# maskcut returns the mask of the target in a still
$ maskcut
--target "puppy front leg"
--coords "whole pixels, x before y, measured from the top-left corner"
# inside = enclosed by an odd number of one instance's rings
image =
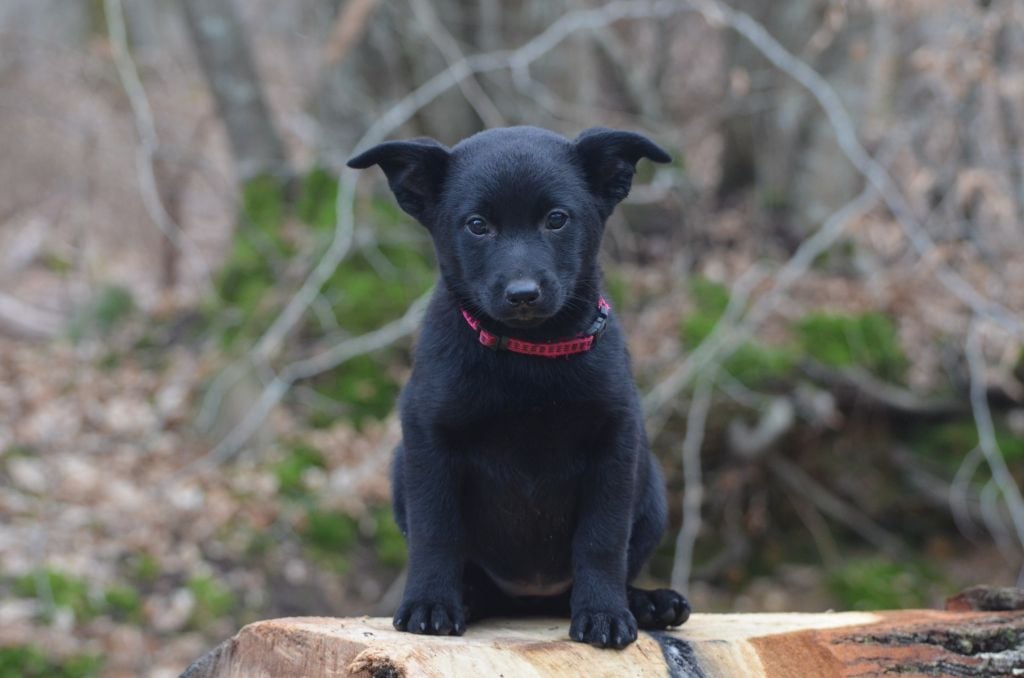
[[[422,634],[461,635],[466,628],[461,589],[464,560],[464,532],[460,506],[460,472],[453,456],[424,435],[411,434],[407,430],[401,471],[408,527],[409,573],[402,601],[394,617],[394,626],[399,630]]]
[[[626,596],[627,556],[636,472],[637,446],[636,423],[624,423],[615,427],[607,448],[597,451],[584,475],[579,504],[579,520],[573,540],[573,557],[574,579],[570,603],[572,617],[569,636],[574,640],[600,647],[622,648],[637,638],[637,623],[629,609]]]

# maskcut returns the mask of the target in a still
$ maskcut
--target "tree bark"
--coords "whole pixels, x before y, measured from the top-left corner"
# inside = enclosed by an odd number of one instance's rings
[[[241,21],[230,0],[179,0],[181,8],[203,72],[215,100],[221,118],[227,131],[238,178],[242,184],[257,176],[267,175],[286,180],[290,173],[283,144],[274,126],[249,49]]]
[[[395,631],[387,619],[290,618],[253,623],[188,668],[182,678],[289,676],[324,677],[359,676],[368,678],[430,676],[584,676],[618,678],[630,676],[742,676],[751,678],[797,676],[942,675],[1006,676],[1024,668],[1024,611],[996,612],[949,612],[915,610],[895,612],[858,612],[810,614],[696,614],[677,631],[641,633],[637,642],[620,651],[597,649],[567,640],[567,619],[494,620],[472,625],[463,637],[419,636]]]

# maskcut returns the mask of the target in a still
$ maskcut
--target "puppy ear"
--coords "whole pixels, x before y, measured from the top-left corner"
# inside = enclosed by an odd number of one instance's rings
[[[643,157],[659,163],[667,163],[672,160],[668,153],[645,136],[636,133],[597,127],[583,131],[575,140],[576,151],[581,160],[586,178],[594,194],[606,201],[608,213],[629,194],[637,162]]]
[[[440,193],[448,168],[449,150],[435,140],[425,138],[408,141],[395,141],[382,143],[349,160],[346,165],[355,169],[364,169],[378,164],[385,173],[390,187],[402,209],[425,225]]]

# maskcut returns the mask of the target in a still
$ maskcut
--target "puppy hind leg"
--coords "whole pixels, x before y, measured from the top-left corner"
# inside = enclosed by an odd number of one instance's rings
[[[691,611],[689,603],[685,597],[671,589],[657,589],[651,590],[641,589],[631,586],[627,586],[627,598],[629,607],[637,621],[638,627],[648,630],[660,630],[668,627],[681,625],[689,618]]]
[[[408,533],[402,474],[401,470],[403,461],[403,448],[400,442],[394,452],[390,468],[390,476],[391,484],[393,517],[402,535],[407,539]]]
[[[661,475],[653,464],[646,495],[632,529],[627,560],[628,566],[628,581],[633,581],[663,537],[667,520],[667,511]],[[628,605],[640,628],[650,630],[661,629],[682,624],[688,619],[691,609],[685,597],[671,589],[648,590],[627,586]]]

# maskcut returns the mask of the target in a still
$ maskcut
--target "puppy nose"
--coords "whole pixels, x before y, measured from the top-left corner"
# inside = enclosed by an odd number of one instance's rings
[[[539,299],[541,294],[539,286],[536,281],[528,279],[518,279],[510,282],[506,288],[505,293],[506,298],[509,303],[515,306],[533,304]]]

